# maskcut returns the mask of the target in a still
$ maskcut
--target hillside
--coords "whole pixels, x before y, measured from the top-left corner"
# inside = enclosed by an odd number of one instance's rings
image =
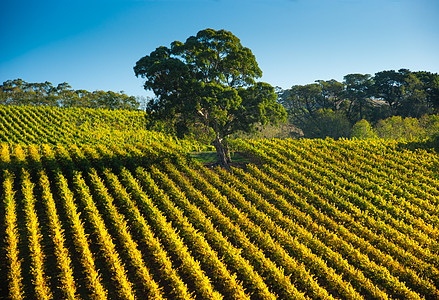
[[[261,140],[235,142],[234,147],[254,162],[243,169],[233,168],[231,172],[207,168],[188,157],[180,146],[165,142],[151,142],[147,145],[23,145],[2,144],[0,156],[2,183],[0,269],[0,295],[17,299],[25,298],[84,299],[102,298],[209,299],[303,299],[307,298],[374,299],[434,299],[439,297],[439,204],[438,158],[437,153],[394,142],[333,140]]]
[[[116,110],[84,108],[80,107],[72,108],[61,108],[46,106],[8,106],[0,105],[0,142],[27,144],[77,144],[86,145],[110,144],[115,145],[143,143],[149,143],[153,141],[171,141],[180,145],[188,150],[199,147],[196,143],[175,139],[169,135],[147,130],[147,117],[146,112],[130,110]]]

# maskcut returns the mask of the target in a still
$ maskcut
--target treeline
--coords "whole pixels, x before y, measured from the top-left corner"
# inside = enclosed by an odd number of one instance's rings
[[[328,136],[333,138],[350,137],[353,133],[353,126],[361,120],[362,129],[368,125],[378,128],[381,121],[393,117],[401,117],[396,121],[403,120],[407,123],[413,118],[419,119],[423,116],[439,113],[439,74],[424,71],[412,72],[407,69],[401,69],[397,71],[391,70],[378,72],[373,76],[369,74],[347,74],[342,83],[335,80],[317,80],[313,83],[305,85],[295,85],[286,90],[277,89],[278,100],[287,110],[290,123],[299,128],[302,136],[310,138],[323,138]]]
[[[135,97],[126,95],[123,91],[119,92],[106,91],[97,91],[91,92],[84,90],[75,90],[67,83],[61,83],[56,86],[47,81],[43,83],[28,83],[21,79],[4,81],[0,88],[0,104],[7,105],[43,105],[61,107],[81,107],[92,108],[115,109],[138,109],[139,103]]]

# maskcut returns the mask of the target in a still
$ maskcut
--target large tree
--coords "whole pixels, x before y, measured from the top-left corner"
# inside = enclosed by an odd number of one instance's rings
[[[205,29],[190,37],[185,42],[173,41],[170,48],[161,46],[138,61],[134,68],[135,75],[145,79],[144,88],[155,92],[156,98],[148,103],[147,110],[151,116],[161,119],[174,119],[181,132],[195,124],[211,129],[215,135],[213,143],[216,149],[220,165],[228,166],[230,162],[230,157],[227,138],[230,134],[240,130],[248,132],[254,129],[256,124],[276,123],[279,119],[285,119],[286,113],[282,106],[276,102],[276,95],[273,87],[266,83],[254,81],[263,75],[250,49],[242,46],[240,40],[229,31],[221,30]]]

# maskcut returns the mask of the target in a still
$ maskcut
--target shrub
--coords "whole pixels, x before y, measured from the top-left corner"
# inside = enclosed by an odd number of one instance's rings
[[[376,135],[374,132],[372,127],[368,121],[364,119],[363,119],[354,124],[354,125],[352,129],[351,136],[352,138],[365,139],[372,139],[376,137]]]

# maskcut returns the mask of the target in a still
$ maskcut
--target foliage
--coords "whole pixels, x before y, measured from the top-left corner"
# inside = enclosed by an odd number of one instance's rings
[[[348,109],[346,113],[351,121],[353,123],[364,118],[365,109],[367,109],[371,104],[370,98],[373,94],[373,80],[370,74],[349,74],[344,77],[344,81],[345,87],[344,91],[346,99],[349,99],[349,105]]]
[[[335,112],[330,109],[321,109],[315,112],[315,117],[313,118],[306,119],[303,125],[302,130],[305,137],[312,138],[321,138],[330,137],[334,139],[338,139],[344,137],[350,137],[351,126],[349,121],[344,114],[339,112]]]
[[[376,72],[374,79],[375,85],[375,96],[380,98],[388,104],[392,108],[396,107],[400,101],[402,97],[403,92],[402,88],[404,79],[405,70],[396,71],[394,70],[390,70],[386,71]]]
[[[420,118],[419,121],[420,126],[423,128],[424,135],[423,138],[428,138],[438,134],[439,132],[439,114],[434,114],[436,115],[425,115]]]
[[[344,85],[336,80],[323,81],[318,79],[317,83],[305,85],[304,86],[298,85],[293,86],[291,89],[284,91],[282,90],[278,91],[278,97],[279,101],[285,108],[287,110],[289,119],[296,125],[302,128],[307,121],[307,119],[314,118],[320,109],[325,109],[338,110],[343,104],[343,98],[342,96]]]
[[[429,115],[439,112],[439,74],[422,71],[418,72],[412,72],[407,69],[389,70],[378,72],[373,76],[369,74],[349,74],[344,77],[344,81],[340,83],[335,80],[324,81],[319,79],[315,83],[304,85],[296,85],[287,90],[277,89],[278,99],[288,112],[289,121],[303,131],[305,137],[315,137],[314,130],[310,136],[305,128],[316,122],[320,116],[317,112],[322,109],[331,109],[340,115],[344,114],[349,120],[352,125],[363,119],[375,125],[381,120],[394,116],[420,118],[425,115]]]
[[[414,118],[403,118],[400,116],[395,116],[384,120],[380,120],[377,124],[375,130],[377,134],[380,138],[400,140],[398,139],[412,139],[423,133],[419,131],[419,121]]]
[[[28,144],[32,143],[37,144],[47,143],[52,144],[86,144],[90,145],[105,144],[124,144],[149,143],[155,141],[167,141],[181,145],[189,151],[209,148],[196,140],[184,140],[176,139],[173,135],[146,129],[149,121],[145,112],[128,110],[115,110],[80,108],[64,108],[41,106],[0,106],[0,142]]]
[[[433,109],[437,109],[439,106],[439,74],[425,71],[421,71],[417,72],[413,72],[416,77],[417,78],[421,81],[423,88],[424,91],[426,95],[426,99],[425,99],[429,106],[435,108]]]
[[[376,134],[374,132],[372,127],[368,121],[364,119],[363,119],[354,124],[352,128],[351,135],[352,138],[363,139],[371,139],[376,138]]]
[[[212,130],[215,134],[213,142],[218,154],[218,162],[225,167],[230,161],[227,139],[229,135],[240,130],[247,132],[253,130],[256,124],[276,123],[278,119],[285,118],[285,112],[282,106],[277,103],[273,87],[266,83],[254,81],[263,75],[250,49],[243,46],[238,38],[230,32],[222,30],[205,29],[190,37],[184,43],[177,41],[172,42],[170,48],[161,46],[138,61],[134,68],[135,75],[145,79],[144,87],[148,90],[152,90],[157,97],[149,103],[147,111],[151,116],[161,120],[166,119],[173,119],[178,132],[182,137],[191,128],[197,128],[201,125]]]
[[[375,96],[385,101],[393,111],[393,114],[403,116],[420,117],[427,113],[431,113],[434,108],[438,108],[439,75],[428,72],[411,72],[406,69],[401,69],[397,71],[391,70],[387,71],[383,71],[376,73],[374,78],[375,84]]]
[[[0,164],[3,225],[0,230],[1,267],[0,278],[0,298],[104,299],[109,298],[158,299],[435,299],[439,297],[439,269],[437,229],[439,225],[437,162],[437,153],[420,144],[413,150],[411,144],[380,140],[293,140],[265,139],[261,140],[235,140],[232,145],[259,165],[247,164],[245,169],[209,169],[188,157],[180,146],[167,142],[153,142],[148,145],[36,145],[0,144]]]
[[[54,87],[51,82],[37,83],[28,83],[19,79],[5,81],[0,87],[0,104],[5,105],[44,105],[60,107],[84,107],[91,108],[116,109],[128,109],[133,110],[139,108],[139,103],[135,97],[126,95],[123,91],[118,93],[110,91],[97,91],[91,92],[84,90],[75,90],[67,83],[61,83]]]
[[[409,117],[403,118],[400,116],[396,116],[381,120],[376,124],[374,130],[377,136],[377,137],[385,139],[404,140],[426,139],[438,134],[439,132],[439,115],[425,115],[418,119]]]
[[[418,118],[425,114],[432,112],[432,107],[427,101],[427,93],[423,84],[419,78],[415,74],[411,73],[406,76],[403,88],[403,94],[399,108],[399,115],[404,116],[408,116]]]
[[[277,125],[267,125],[265,126],[257,125],[255,131],[249,133],[240,131],[233,134],[230,137],[231,140],[236,139],[254,139],[269,138],[267,139],[276,138],[281,138],[279,139],[289,138],[293,136],[298,136],[301,134],[303,134],[302,131],[290,123],[288,122],[282,122]]]

